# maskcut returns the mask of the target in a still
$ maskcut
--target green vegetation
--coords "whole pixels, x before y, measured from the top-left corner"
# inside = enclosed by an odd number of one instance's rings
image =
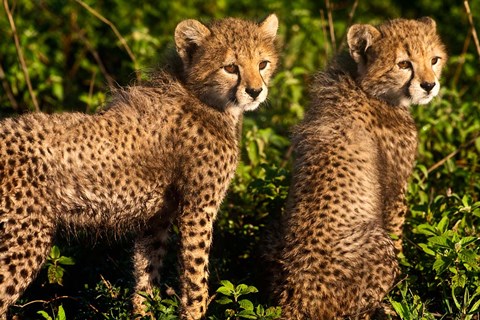
[[[311,73],[323,67],[336,50],[341,50],[346,31],[351,21],[377,23],[389,18],[430,16],[436,19],[439,31],[447,45],[450,57],[444,76],[440,97],[428,106],[412,107],[419,131],[419,148],[416,167],[408,188],[408,198],[411,210],[405,229],[404,253],[400,260],[404,274],[386,300],[402,319],[480,319],[480,99],[480,59],[464,3],[457,0],[430,0],[408,1],[397,0],[347,1],[223,0],[208,2],[197,0],[180,1],[71,0],[5,1],[13,17],[19,40],[18,49],[5,10],[0,13],[0,117],[36,110],[32,95],[38,102],[39,109],[44,112],[77,111],[92,112],[107,101],[110,86],[131,84],[162,61],[162,53],[170,46],[175,25],[186,17],[206,20],[230,16],[259,19],[274,11],[280,18],[281,65],[271,87],[268,103],[246,117],[242,145],[242,161],[216,224],[211,260],[211,293],[216,293],[209,307],[209,319],[275,319],[279,312],[263,293],[260,246],[272,222],[281,215],[289,186],[291,159],[288,136],[290,128],[300,120],[308,103],[306,91]],[[129,319],[129,297],[132,293],[131,260],[131,238],[127,237],[118,241],[97,241],[93,246],[90,238],[80,235],[80,239],[60,238],[39,278],[12,309],[12,313],[31,319]],[[158,319],[175,319],[177,310],[175,257],[167,256],[163,287],[148,298],[146,307]],[[480,28],[480,1],[469,1],[474,23]],[[26,69],[19,64],[17,49],[22,51]],[[24,70],[28,71],[32,89],[28,89]],[[175,233],[171,242],[175,246]]]

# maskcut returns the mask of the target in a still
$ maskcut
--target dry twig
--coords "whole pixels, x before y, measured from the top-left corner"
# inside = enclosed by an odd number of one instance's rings
[[[135,71],[139,69],[137,63],[135,55],[133,53],[125,40],[116,27],[113,23],[87,4],[81,0],[74,0],[78,3],[101,21],[109,26],[115,34],[119,40],[129,56],[134,64]],[[139,75],[137,75],[138,79]]]
[[[461,151],[461,150],[466,148],[474,143],[479,137],[480,139],[480,134],[476,134],[472,139],[467,142],[463,144],[456,150],[452,152],[429,168],[428,167],[427,173],[430,173],[435,170],[441,166],[447,161],[453,157]]]
[[[470,28],[464,42],[462,51],[459,57],[459,61],[455,70],[455,71],[452,82],[452,83],[455,88],[457,84],[459,79],[464,65],[466,60],[465,58],[472,36],[472,32]]]
[[[341,39],[340,46],[339,44],[338,52],[342,51],[345,44],[348,31],[349,27],[352,25],[353,17],[354,17],[359,0],[355,0],[350,11],[348,15],[348,19],[345,31]]]
[[[322,31],[324,38],[324,43],[325,57],[329,57],[329,49],[327,35],[326,24],[323,10],[320,10],[321,23]]]
[[[0,64],[0,80],[2,81],[2,85],[12,106],[13,109],[17,111],[19,108],[17,101],[16,101],[12,91],[8,82],[6,79],[5,73],[2,66]]]
[[[480,61],[480,44],[476,31],[473,20],[473,18],[468,1],[469,0],[464,0],[464,4],[465,8],[468,18],[471,28],[471,30],[474,41],[479,59]]]
[[[4,0],[3,3],[9,22],[12,32],[14,40],[18,58],[21,65],[30,95],[36,112],[39,112],[40,110],[35,94],[32,87],[28,71],[24,58],[22,48],[21,48],[19,39],[13,17],[9,8],[8,0]]]
[[[334,52],[336,53],[337,52],[336,45],[335,33],[334,29],[332,11],[332,6],[329,0],[325,0],[327,11],[327,15],[329,28],[331,44]]]

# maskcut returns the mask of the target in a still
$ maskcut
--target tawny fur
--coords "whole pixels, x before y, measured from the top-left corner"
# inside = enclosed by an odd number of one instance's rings
[[[234,173],[238,159],[238,143],[243,111],[255,109],[266,98],[268,82],[277,62],[274,41],[278,24],[276,16],[272,15],[259,23],[230,18],[214,22],[208,27],[195,20],[182,21],[176,28],[175,39],[179,60],[178,68],[165,69],[154,76],[150,82],[118,90],[105,110],[93,115],[78,114],[30,114],[0,121],[0,317],[6,318],[7,309],[22,293],[39,271],[50,249],[57,226],[62,225],[94,231],[111,229],[118,234],[137,232],[134,261],[137,291],[151,292],[153,286],[159,284],[159,272],[165,252],[169,226],[175,220],[180,232],[180,250],[182,319],[200,319],[206,313],[208,297],[208,256],[212,238],[212,224]],[[136,312],[143,313],[143,298],[135,294],[133,301]]]
[[[290,320],[327,320],[346,318],[368,318],[379,307],[385,295],[393,285],[399,271],[394,247],[401,248],[401,239],[394,245],[389,233],[400,239],[406,210],[405,199],[405,186],[412,171],[417,145],[416,127],[409,111],[410,104],[427,103],[438,93],[440,71],[446,59],[444,48],[435,30],[435,22],[427,17],[419,20],[393,20],[377,27],[369,25],[354,25],[348,31],[349,52],[338,56],[325,71],[315,76],[311,88],[311,105],[303,120],[294,131],[293,143],[296,156],[291,187],[277,242],[272,250],[278,271],[273,286],[278,300],[283,309],[282,318]]]

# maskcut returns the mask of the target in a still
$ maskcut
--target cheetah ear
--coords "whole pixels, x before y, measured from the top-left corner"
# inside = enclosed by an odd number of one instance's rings
[[[261,32],[265,34],[267,38],[271,38],[273,40],[276,36],[276,35],[278,28],[278,19],[276,15],[275,14],[271,14],[265,18],[259,25]]]
[[[432,29],[436,29],[436,23],[432,18],[428,17],[422,17],[416,20],[423,23],[424,23],[428,26],[432,28]]]
[[[381,37],[381,33],[378,29],[371,25],[365,24],[353,24],[349,29],[347,35],[347,41],[349,48],[351,56],[357,64],[365,63],[365,54],[368,48],[376,41]]]
[[[190,62],[192,56],[195,50],[203,43],[204,39],[210,35],[211,31],[204,25],[198,21],[192,19],[188,19],[183,21],[178,24],[175,30],[175,39],[176,49],[179,55],[184,62]]]

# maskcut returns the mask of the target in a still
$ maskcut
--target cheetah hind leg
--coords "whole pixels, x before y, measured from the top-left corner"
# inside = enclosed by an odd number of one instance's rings
[[[39,218],[33,216],[21,217],[17,217],[0,220],[0,319],[5,318],[8,307],[15,302],[28,286],[34,279],[44,262],[51,248],[54,231],[54,224],[43,217]]]
[[[134,269],[136,282],[135,293],[132,299],[133,311],[135,315],[145,316],[149,314],[153,319],[155,315],[146,313],[145,297],[138,293],[141,292],[151,295],[153,291],[153,287],[160,285],[160,274],[163,263],[163,259],[167,251],[169,227],[171,223],[169,219],[161,220],[160,216],[152,219],[148,225],[151,226],[136,239],[134,249]]]

